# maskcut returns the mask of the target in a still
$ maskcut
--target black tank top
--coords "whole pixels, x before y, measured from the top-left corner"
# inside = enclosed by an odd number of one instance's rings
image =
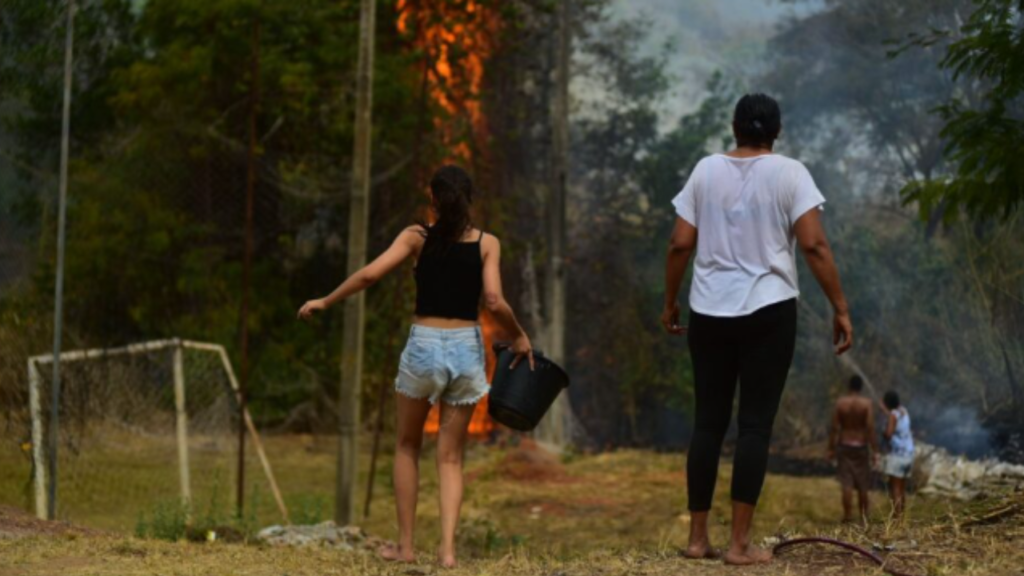
[[[419,316],[458,319],[473,321],[478,319],[481,295],[483,288],[481,243],[484,234],[482,230],[476,242],[456,242],[446,248],[431,246],[436,241],[428,237],[415,268],[415,277],[417,290],[415,315]]]

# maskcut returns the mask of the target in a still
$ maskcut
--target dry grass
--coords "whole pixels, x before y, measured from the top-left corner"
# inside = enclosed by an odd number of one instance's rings
[[[817,548],[794,549],[769,566],[743,570],[729,569],[714,561],[684,562],[676,554],[686,535],[684,456],[630,451],[578,457],[562,462],[529,452],[508,451],[476,446],[470,451],[467,472],[469,478],[460,541],[464,562],[451,576],[466,574],[564,576],[635,574],[658,576],[671,574],[718,575],[748,574],[807,576],[833,574],[881,574],[878,570],[846,553]],[[0,541],[0,575],[274,575],[418,575],[438,572],[428,560],[437,535],[437,485],[429,451],[424,457],[419,531],[422,563],[412,567],[383,564],[369,554],[338,552],[326,549],[273,549],[251,545],[172,543],[131,538],[121,531],[108,534],[59,533]],[[1024,519],[1013,515],[988,526],[959,527],[968,519],[1000,504],[997,498],[969,505],[912,497],[909,523],[901,528],[885,523],[881,494],[876,495],[876,516],[870,530],[838,526],[838,489],[833,479],[772,476],[768,479],[757,521],[757,535],[829,535],[864,545],[896,544],[890,560],[905,571],[926,576],[1021,576],[1024,572]],[[325,516],[332,510],[333,446],[295,437],[268,439],[271,455],[290,502],[316,500]],[[389,465],[381,470],[373,513],[363,525],[370,534],[393,538],[392,501],[387,493]],[[125,502],[93,517],[74,518],[79,523],[96,526],[133,524],[135,517],[120,508],[138,508],[140,502]],[[724,466],[713,513],[715,542],[725,543],[729,468]],[[263,524],[277,521],[268,497],[257,512]],[[21,484],[3,476],[11,469],[0,464],[0,487]]]

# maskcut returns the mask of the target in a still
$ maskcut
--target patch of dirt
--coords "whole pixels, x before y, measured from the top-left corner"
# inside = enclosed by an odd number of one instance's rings
[[[517,448],[508,452],[497,467],[499,473],[506,478],[519,481],[538,482],[566,482],[572,480],[557,456],[541,448],[531,441],[524,440]]]
[[[41,520],[19,508],[0,505],[0,539],[17,539],[34,536],[60,536],[75,535],[86,536],[103,534],[97,530],[75,526],[66,522]]]

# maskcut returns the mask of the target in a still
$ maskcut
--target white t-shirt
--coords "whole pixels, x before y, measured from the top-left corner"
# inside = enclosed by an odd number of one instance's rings
[[[749,314],[769,305],[799,296],[795,255],[796,241],[793,231],[793,224],[808,211],[822,206],[825,201],[805,166],[798,161],[775,153],[747,158],[734,158],[720,153],[704,158],[697,164],[684,188],[672,201],[677,214],[698,229],[695,265],[690,294],[690,308],[699,313],[719,317],[735,317]]]

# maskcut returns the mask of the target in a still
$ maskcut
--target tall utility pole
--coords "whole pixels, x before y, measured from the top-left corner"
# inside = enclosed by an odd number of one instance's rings
[[[365,299],[363,292],[345,301],[339,404],[339,448],[336,484],[336,503],[335,520],[340,526],[353,524],[355,514],[359,416],[364,336]],[[356,111],[348,244],[348,274],[352,275],[364,266],[366,262],[370,183],[371,152],[372,95],[375,18],[376,0],[360,0],[361,14],[358,58]]]
[[[571,7],[570,0],[561,0],[558,13],[558,34],[555,59],[556,71],[555,89],[551,111],[552,135],[552,150],[550,184],[550,194],[547,207],[547,225],[548,257],[546,270],[547,324],[545,331],[547,352],[548,356],[557,363],[565,363],[566,289],[565,256],[566,236],[566,210],[569,128],[569,92],[571,41],[570,15]],[[559,396],[538,428],[537,439],[558,447],[563,447],[570,441],[569,432],[571,413],[567,393],[563,392]]]
[[[246,189],[245,226],[242,303],[240,313],[241,335],[240,340],[240,369],[238,437],[236,488],[236,505],[238,516],[242,517],[244,505],[245,481],[245,450],[246,432],[245,415],[250,373],[249,350],[249,324],[248,319],[251,297],[251,272],[254,247],[254,191],[256,179],[257,145],[257,124],[260,93],[260,58],[259,54],[260,32],[260,22],[258,18],[252,23],[251,40],[252,55],[249,104]]]
[[[70,120],[72,92],[72,77],[75,1],[69,0],[67,6],[67,21],[64,72],[62,131],[60,159],[57,260],[56,271],[52,380],[51,386],[49,436],[48,448],[49,456],[49,476],[47,516],[52,520],[56,518],[58,466],[57,462],[59,426],[59,412],[61,396],[60,359],[62,344],[64,264],[65,257],[66,211],[68,180],[70,133]]]

